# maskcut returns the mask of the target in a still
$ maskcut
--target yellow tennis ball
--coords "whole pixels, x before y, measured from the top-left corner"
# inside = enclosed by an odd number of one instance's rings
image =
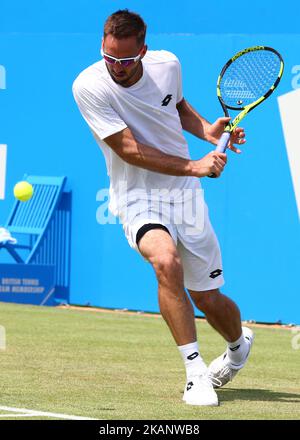
[[[19,181],[14,187],[14,197],[21,201],[27,201],[32,197],[33,193],[33,188],[31,184],[29,182],[25,181]]]

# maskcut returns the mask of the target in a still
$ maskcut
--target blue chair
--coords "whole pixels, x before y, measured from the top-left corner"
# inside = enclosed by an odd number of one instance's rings
[[[24,269],[30,281],[30,267],[34,272],[36,277],[39,273],[44,273],[48,281],[49,287],[52,283],[54,287],[50,289],[51,295],[38,298],[34,295],[33,299],[42,300],[39,304],[52,305],[63,302],[68,302],[69,298],[70,272],[71,219],[71,192],[63,190],[67,177],[25,176],[24,180],[32,184],[34,191],[32,198],[26,202],[15,201],[13,208],[6,223],[5,227],[13,237],[17,238],[18,244],[13,244],[6,242],[0,243],[0,249],[5,248],[11,256],[15,262],[13,267],[7,267],[13,265],[0,264],[0,273],[6,281],[10,278],[4,273],[21,275]],[[2,293],[0,284],[0,300],[4,299]],[[25,295],[25,299],[30,299],[32,295]],[[16,286],[13,293],[18,293]],[[12,295],[8,298],[15,298],[16,295]]]

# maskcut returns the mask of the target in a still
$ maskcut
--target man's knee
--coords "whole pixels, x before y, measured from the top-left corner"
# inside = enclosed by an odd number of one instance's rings
[[[169,252],[164,252],[156,255],[149,259],[149,260],[153,267],[156,273],[158,279],[165,278],[172,279],[177,279],[179,275],[182,278],[182,264],[179,256],[177,252],[171,251],[167,251]]]

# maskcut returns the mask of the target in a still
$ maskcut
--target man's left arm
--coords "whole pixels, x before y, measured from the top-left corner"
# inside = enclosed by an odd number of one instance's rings
[[[183,98],[177,105],[177,108],[183,129],[199,138],[216,145],[224,130],[225,125],[229,122],[230,118],[226,117],[220,117],[212,124],[210,123],[203,117]],[[229,148],[238,154],[242,151],[237,148],[232,145],[237,144],[241,145],[246,142],[245,137],[244,128],[238,127],[232,132],[231,139],[228,149]]]

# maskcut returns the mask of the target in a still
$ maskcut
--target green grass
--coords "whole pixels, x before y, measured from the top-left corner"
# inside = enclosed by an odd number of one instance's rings
[[[300,419],[300,395],[299,366],[300,351],[292,348],[291,342],[293,335],[290,330],[273,328],[254,328],[256,337],[251,356],[247,365],[229,385],[218,391],[220,406],[208,408],[188,406],[181,401],[185,380],[185,374],[181,358],[174,342],[162,318],[158,316],[132,315],[114,312],[105,313],[86,310],[73,310],[0,303],[0,324],[6,328],[7,348],[0,352],[0,405],[104,419],[173,420],[228,419]],[[202,354],[207,364],[225,349],[224,341],[204,320],[197,320],[197,327]]]

